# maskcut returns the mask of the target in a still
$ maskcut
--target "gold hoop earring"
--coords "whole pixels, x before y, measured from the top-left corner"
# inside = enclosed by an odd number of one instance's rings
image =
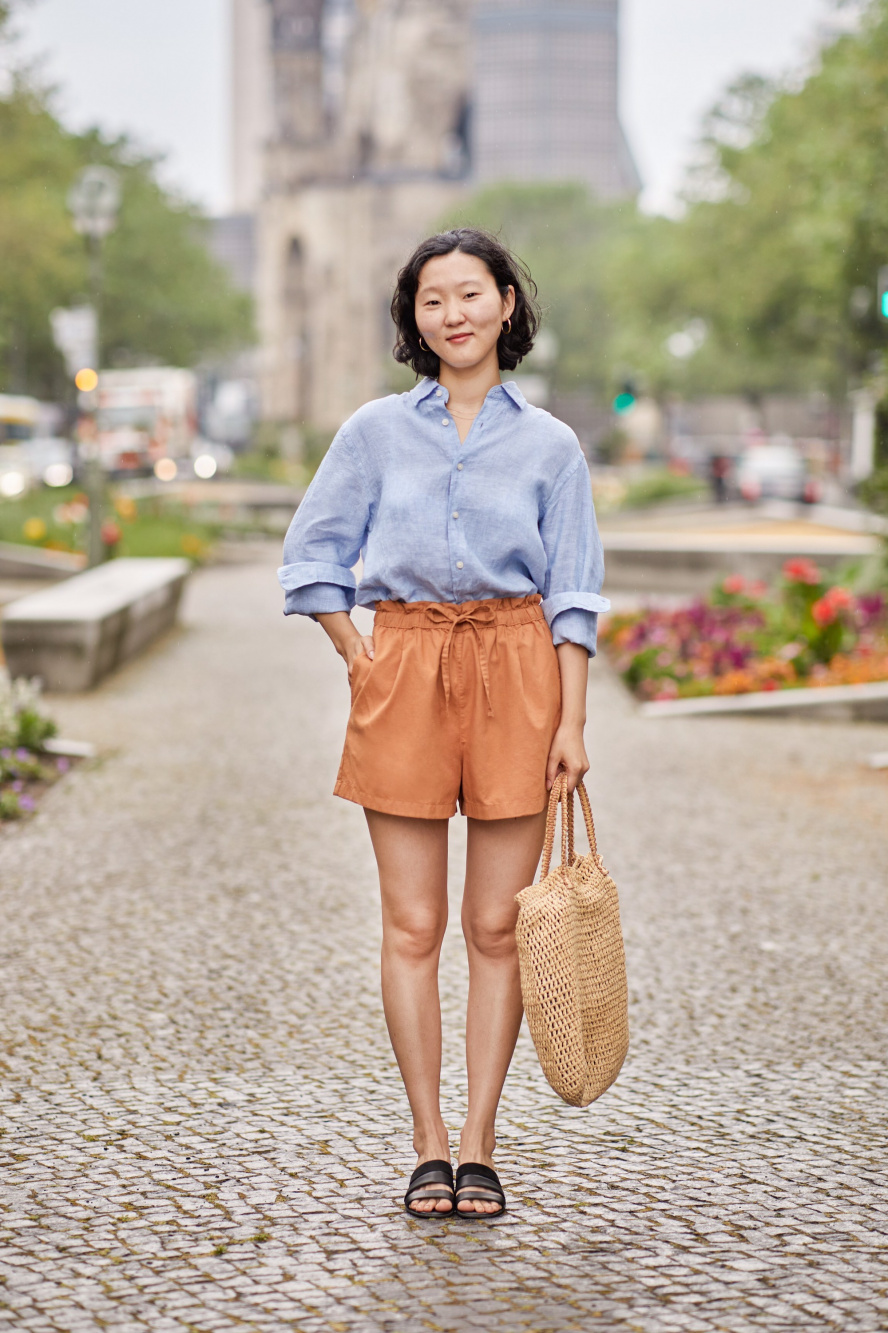
[[[423,342],[422,336],[420,334],[419,339],[419,343],[420,349],[427,352],[429,350]]]
[[[508,318],[506,322],[503,325],[503,334],[506,336],[511,333],[511,318]],[[508,327],[505,326],[508,325]]]

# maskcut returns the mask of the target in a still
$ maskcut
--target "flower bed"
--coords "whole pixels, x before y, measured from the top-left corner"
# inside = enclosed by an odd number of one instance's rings
[[[42,710],[39,699],[39,691],[35,683],[24,679],[10,680],[8,674],[0,668],[0,821],[15,820],[33,811],[40,793],[65,773],[72,764],[68,758],[46,755],[43,750],[44,743],[57,732],[55,724]]]
[[[778,588],[734,576],[727,577],[708,598],[671,611],[650,609],[607,617],[601,629],[601,643],[634,695],[646,701],[888,681],[888,608],[882,592],[856,594],[841,585],[831,585],[813,561],[803,558],[786,561]]]

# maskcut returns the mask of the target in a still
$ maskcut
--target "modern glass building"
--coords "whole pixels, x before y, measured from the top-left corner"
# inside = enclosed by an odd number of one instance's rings
[[[474,56],[472,154],[473,174],[480,183],[501,180],[582,180],[603,198],[636,194],[641,185],[618,115],[619,0],[477,0],[474,16]]]

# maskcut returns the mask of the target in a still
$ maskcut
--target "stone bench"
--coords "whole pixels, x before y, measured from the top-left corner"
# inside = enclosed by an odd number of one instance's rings
[[[120,558],[74,576],[57,585],[23,597],[4,607],[0,631],[7,666],[11,676],[39,677],[48,691],[70,692],[88,690],[124,662],[133,657],[175,622],[184,584],[192,566],[186,559],[142,558]]]

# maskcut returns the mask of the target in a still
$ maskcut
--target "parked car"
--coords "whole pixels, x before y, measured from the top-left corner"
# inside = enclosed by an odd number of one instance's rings
[[[749,448],[740,456],[735,475],[735,485],[742,499],[750,503],[765,499],[781,499],[805,503],[813,503],[820,499],[820,484],[809,475],[805,460],[790,444],[761,444]]]

